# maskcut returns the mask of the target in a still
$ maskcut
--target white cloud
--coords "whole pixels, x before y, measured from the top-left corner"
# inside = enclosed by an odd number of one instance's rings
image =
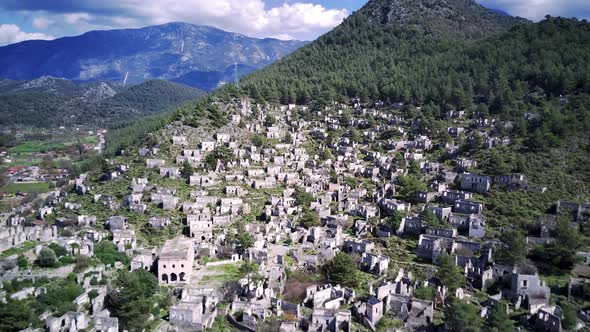
[[[28,33],[21,30],[17,25],[11,24],[0,24],[0,46],[6,45],[23,41],[28,40],[50,40],[55,38],[47,34],[42,33]]]
[[[294,40],[296,39],[292,36],[288,34],[277,34],[279,35],[275,35],[269,36],[272,38],[282,40]]]
[[[586,0],[477,0],[483,5],[492,8],[501,9],[512,15],[523,17],[536,21],[543,19],[546,15],[583,18],[590,18],[590,1]]]
[[[46,29],[51,25],[55,23],[54,21],[46,17],[42,16],[38,17],[35,17],[32,21],[32,26],[38,29]]]
[[[37,16],[32,23],[34,27],[47,28],[55,32],[67,31],[77,33],[85,32],[91,29],[100,29],[138,27],[177,21],[203,25],[210,25],[221,29],[256,37],[278,36],[291,39],[312,39],[338,25],[350,13],[345,9],[329,9],[317,4],[290,1],[278,6],[268,7],[263,0],[105,0],[84,2],[84,7],[72,7],[69,11],[63,8],[58,12],[50,12],[45,9],[29,7],[28,12]],[[20,11],[28,11],[24,7]]]
[[[142,18],[153,24],[163,23],[173,21],[179,21],[197,24],[213,25],[219,28],[258,37],[279,36],[288,36],[301,39],[311,39],[341,23],[344,18],[350,13],[345,9],[329,9],[317,4],[299,2],[290,4],[286,3],[273,8],[266,8],[264,0],[187,0],[182,2],[175,0],[123,0],[128,4],[140,2],[144,5],[133,6],[135,16]]]
[[[70,13],[63,15],[64,22],[68,24],[77,24],[81,22],[86,22],[92,19],[92,17],[90,14],[82,12],[83,13]]]

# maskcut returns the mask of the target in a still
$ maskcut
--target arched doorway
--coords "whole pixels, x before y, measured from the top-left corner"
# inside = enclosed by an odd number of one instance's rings
[[[163,282],[168,283],[168,275],[166,274],[162,274],[162,275],[161,277]]]
[[[170,281],[172,282],[176,282],[177,280],[177,275],[175,273],[171,273],[170,277]]]
[[[182,271],[179,275],[180,282],[181,281],[185,281],[185,273],[183,272]]]

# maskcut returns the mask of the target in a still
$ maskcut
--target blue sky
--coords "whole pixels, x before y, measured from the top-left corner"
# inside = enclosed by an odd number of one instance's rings
[[[364,5],[365,0],[167,0],[0,0],[0,46],[30,39],[50,39],[80,34],[91,30],[123,28],[134,28],[177,21],[214,26],[225,30],[238,32],[255,37],[270,37],[286,39],[312,40],[336,26],[347,16]],[[540,20],[546,15],[585,18],[590,18],[590,0],[475,0],[488,7],[503,10],[512,15],[524,17],[533,20]]]

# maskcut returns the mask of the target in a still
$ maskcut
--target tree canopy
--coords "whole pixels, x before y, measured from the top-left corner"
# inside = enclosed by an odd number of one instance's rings
[[[355,287],[358,283],[357,276],[359,272],[355,262],[351,256],[341,252],[340,252],[335,255],[334,259],[333,259],[325,264],[323,269],[326,277],[329,281],[336,284],[340,284],[344,286]]]
[[[445,252],[443,252],[437,259],[436,263],[437,269],[436,273],[436,277],[440,279],[440,281],[452,291],[458,288],[463,286],[465,279],[456,265],[453,257]]]

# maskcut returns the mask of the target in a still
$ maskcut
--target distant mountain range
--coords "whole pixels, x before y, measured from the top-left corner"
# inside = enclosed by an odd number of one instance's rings
[[[178,106],[201,96],[205,92],[188,86],[162,80],[149,80],[137,85],[124,85],[120,83],[101,81],[85,83],[76,83],[66,79],[44,76],[33,80],[0,80],[0,127],[49,127],[78,125],[97,126],[103,126],[117,122],[129,120],[170,110]]]
[[[29,80],[44,76],[60,77],[79,82],[103,81],[124,82],[138,84],[150,79],[164,79],[181,83],[207,91],[211,90],[224,83],[235,79],[235,67],[239,77],[272,63],[304,45],[303,41],[285,41],[274,39],[256,39],[210,27],[181,23],[169,23],[167,24],[136,29],[92,31],[79,36],[61,38],[51,41],[33,40],[0,47],[0,77],[18,80]]]

